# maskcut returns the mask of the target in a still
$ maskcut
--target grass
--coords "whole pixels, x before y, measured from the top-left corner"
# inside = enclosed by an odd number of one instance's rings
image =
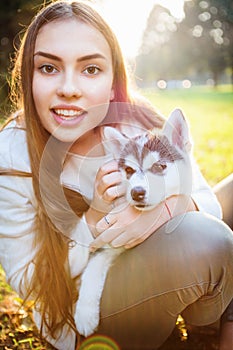
[[[233,122],[233,91],[231,86],[220,86],[217,90],[210,87],[194,87],[190,89],[185,89],[167,90],[163,91],[159,90],[144,90],[143,93],[158,109],[163,115],[168,116],[173,109],[178,108],[182,109],[189,123],[194,146],[194,155],[203,173],[210,185],[214,185],[228,175],[233,172],[233,144],[232,140]]]
[[[194,155],[203,173],[210,185],[215,184],[233,171],[233,143],[232,139],[233,125],[233,93],[230,85],[216,89],[204,87],[194,87],[188,90],[182,89],[160,91],[162,90],[144,90],[143,94],[148,97],[153,104],[167,117],[172,110],[178,107],[182,109],[189,123],[192,136],[194,143]],[[38,335],[32,324],[30,317],[30,311],[24,309],[19,312],[19,305],[17,297],[6,282],[3,271],[0,266],[0,350],[11,349],[37,349],[35,350],[52,349],[38,339]],[[200,350],[208,350],[217,349],[217,339],[216,330],[211,328],[199,328],[196,332],[192,330],[190,337],[182,340],[182,323],[175,330],[171,336],[160,350]]]

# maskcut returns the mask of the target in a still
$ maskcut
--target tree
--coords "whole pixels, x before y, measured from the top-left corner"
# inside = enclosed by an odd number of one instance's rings
[[[178,32],[186,33],[183,43],[189,53],[193,52],[196,64],[195,65],[197,71],[201,72],[210,71],[215,82],[217,85],[220,74],[233,63],[230,63],[232,56],[232,22],[233,10],[232,5],[229,0],[196,0],[194,1],[186,1],[184,9],[185,13],[185,17],[178,29]]]
[[[233,4],[231,0],[190,0],[185,2],[184,8],[185,16],[183,20],[179,22],[170,15],[167,10],[157,6],[151,12],[143,38],[144,42],[141,47],[141,52],[137,60],[137,74],[148,80],[149,78],[156,79],[160,76],[164,79],[175,79],[187,77],[192,78],[195,76],[209,76],[217,83],[222,72],[229,67],[233,73]]]
[[[227,65],[231,70],[231,74],[232,86],[233,84],[233,4],[232,0],[211,0],[212,4],[212,6],[215,6],[218,10],[219,8],[219,19],[223,26],[223,41],[225,54]]]
[[[140,53],[136,60],[137,64],[137,68],[136,72],[137,76],[142,77],[144,82],[151,83],[159,79],[166,79],[175,73],[174,66],[170,65],[171,57],[174,57],[174,53],[172,45],[171,45],[173,33],[176,33],[178,20],[171,16],[169,10],[159,5],[155,5],[152,10],[148,18],[146,29],[144,33],[140,50]]]
[[[8,96],[9,90],[7,82],[8,76],[11,69],[11,62],[14,58],[14,54],[15,50],[18,46],[20,39],[20,35],[28,24],[35,13],[42,4],[42,0],[16,0],[12,1],[6,0],[0,0],[0,20],[1,24],[0,29],[0,88],[1,108],[1,112],[4,113],[4,112],[8,113]],[[44,1],[46,4],[46,0]]]

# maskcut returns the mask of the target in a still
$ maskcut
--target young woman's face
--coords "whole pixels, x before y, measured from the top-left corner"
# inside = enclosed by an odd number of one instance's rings
[[[77,20],[72,19],[70,20],[58,21],[46,24],[39,32],[35,46],[34,58],[33,95],[36,108],[40,119],[45,129],[52,134],[58,139],[64,142],[73,142],[98,125],[104,118],[108,109],[110,100],[114,97],[112,86],[113,80],[113,73],[111,53],[109,45],[103,35],[93,27]]]

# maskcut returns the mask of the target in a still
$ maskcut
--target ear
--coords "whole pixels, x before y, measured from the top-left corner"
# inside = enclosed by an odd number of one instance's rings
[[[171,144],[176,146],[180,148],[182,150],[188,152],[191,150],[191,141],[189,133],[189,128],[186,120],[181,110],[179,109],[175,109],[171,114],[167,120],[164,126],[162,133],[167,137]]]
[[[129,141],[129,139],[116,129],[115,128],[106,126],[104,129],[103,134],[104,132],[104,146],[106,150],[107,150],[114,155],[115,158],[119,158],[119,156],[124,147]]]

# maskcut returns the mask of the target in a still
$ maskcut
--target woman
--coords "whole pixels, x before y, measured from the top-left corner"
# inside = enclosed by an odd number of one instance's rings
[[[18,112],[13,120],[8,121],[0,134],[1,151],[0,202],[0,227],[1,239],[0,258],[9,282],[22,298],[34,300],[35,321],[45,338],[58,349],[73,350],[80,339],[74,319],[80,276],[88,261],[89,252],[108,243],[114,247],[123,246],[128,250],[118,258],[109,273],[103,293],[101,305],[101,319],[98,332],[111,337],[124,349],[143,349],[158,348],[168,337],[175,325],[177,315],[182,313],[187,321],[199,325],[211,323],[220,318],[233,296],[233,239],[230,229],[215,217],[221,217],[220,206],[197,168],[194,172],[193,189],[190,196],[171,196],[152,210],[142,212],[131,206],[119,211],[124,195],[124,188],[117,164],[104,149],[104,125],[114,126],[130,136],[145,129],[162,128],[164,121],[143,99],[133,100],[128,91],[126,70],[119,46],[110,28],[92,8],[81,2],[58,1],[51,4],[37,15],[26,32],[19,51],[13,76]],[[165,223],[171,219],[178,222],[173,231],[168,235]],[[111,213],[111,228],[105,217]]]

